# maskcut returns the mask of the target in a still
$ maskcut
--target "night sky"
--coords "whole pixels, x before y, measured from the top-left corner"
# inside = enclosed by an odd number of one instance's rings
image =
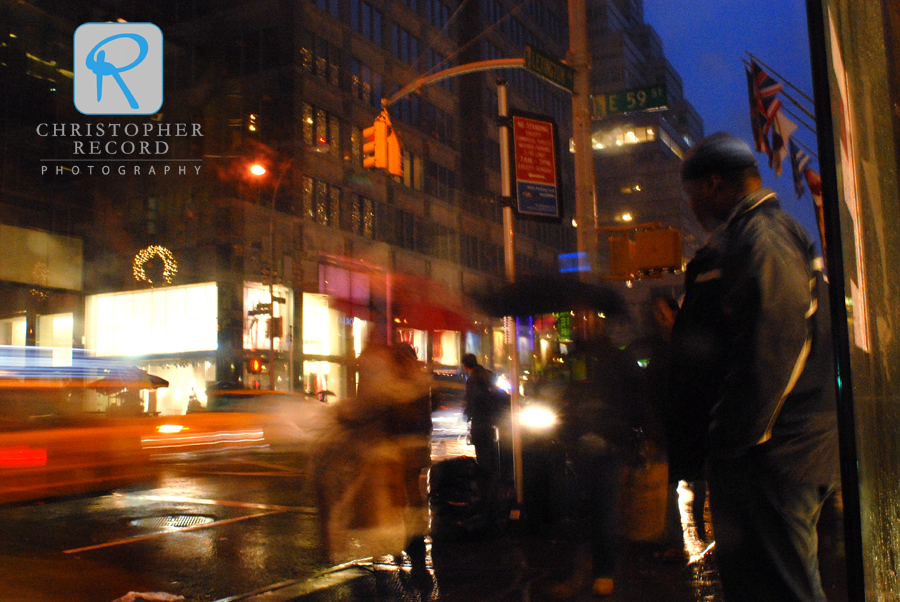
[[[683,79],[684,95],[694,106],[703,120],[705,134],[725,131],[740,137],[752,145],[746,77],[742,58],[749,60],[747,50],[809,96],[813,96],[810,66],[806,6],[802,0],[733,0],[729,2],[718,0],[692,0],[688,3],[665,0],[644,0],[645,22],[654,27],[662,40],[665,55]],[[766,154],[759,153],[763,183],[777,192],[784,208],[799,220],[814,238],[818,240],[811,196],[808,191],[798,200],[794,191],[789,157],[784,159],[781,176],[777,178],[768,166]],[[787,117],[799,125],[793,136],[816,153],[816,136],[793,116]],[[814,122],[781,94],[785,107],[812,127]],[[811,111],[813,105],[770,72],[774,78],[784,84],[784,90]],[[819,172],[817,159],[811,157],[811,167]]]

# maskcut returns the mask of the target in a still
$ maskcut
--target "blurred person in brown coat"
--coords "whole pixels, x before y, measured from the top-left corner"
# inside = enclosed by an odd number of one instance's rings
[[[421,478],[430,466],[431,405],[430,378],[417,361],[414,350],[406,344],[391,346],[373,343],[363,350],[357,360],[358,384],[356,397],[340,400],[334,405],[337,421],[343,434],[333,439],[317,472],[320,500],[325,514],[323,534],[332,560],[339,561],[361,556],[392,556],[400,560],[404,550],[409,554],[414,574],[424,574],[426,551],[425,538],[428,531],[428,504]]]

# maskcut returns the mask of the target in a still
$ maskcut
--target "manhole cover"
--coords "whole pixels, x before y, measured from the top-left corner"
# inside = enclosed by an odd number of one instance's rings
[[[132,520],[131,524],[139,527],[153,529],[181,529],[208,524],[214,522],[214,518],[200,515],[170,515],[166,516],[162,516],[142,518]]]

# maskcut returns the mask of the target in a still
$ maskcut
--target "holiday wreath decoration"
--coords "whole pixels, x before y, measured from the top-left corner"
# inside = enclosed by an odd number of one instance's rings
[[[139,251],[134,259],[133,268],[134,277],[138,281],[145,281],[153,285],[153,280],[145,273],[144,266],[147,261],[154,257],[159,257],[163,262],[163,272],[162,277],[168,285],[170,284],[175,273],[177,273],[177,265],[171,252],[165,247],[158,245],[153,245]]]

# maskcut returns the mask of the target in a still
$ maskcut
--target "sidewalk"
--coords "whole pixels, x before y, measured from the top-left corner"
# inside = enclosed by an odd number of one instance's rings
[[[408,563],[398,566],[385,559],[373,563],[371,559],[338,567],[311,578],[271,587],[266,590],[231,598],[226,602],[426,602],[554,602],[560,600],[576,602],[723,602],[712,552],[690,566],[684,559],[666,559],[659,544],[627,540],[623,542],[614,593],[603,599],[592,595],[590,578],[553,591],[553,586],[567,580],[577,563],[578,546],[556,529],[513,522],[477,537],[432,542],[428,582],[424,587],[416,585]],[[820,555],[823,583],[829,602],[846,602],[845,568],[837,521],[823,515]]]
[[[590,594],[591,580],[586,578],[579,584],[570,582],[554,594],[551,586],[565,581],[573,572],[579,548],[568,538],[558,537],[548,527],[532,528],[525,524],[511,523],[475,538],[433,542],[430,550],[431,564],[428,583],[424,587],[416,585],[407,564],[398,566],[385,559],[373,563],[370,559],[342,566],[305,580],[275,585],[265,591],[254,592],[228,599],[229,602],[394,602],[398,601],[467,602],[545,601],[568,600],[576,602],[601,599]],[[602,599],[612,602],[655,602],[720,601],[713,569],[706,561],[689,567],[683,562],[674,562],[664,558],[658,545],[639,542],[624,542],[615,593]]]
[[[689,566],[686,557],[666,558],[664,544],[638,540],[641,534],[624,532],[613,595],[601,598],[592,594],[589,570],[581,570],[582,579],[571,578],[579,565],[586,569],[588,554],[584,553],[576,527],[570,523],[525,517],[518,521],[502,520],[470,535],[459,533],[452,537],[438,537],[429,545],[429,574],[418,579],[412,575],[408,559],[398,565],[393,558],[367,559],[335,567],[309,578],[285,583],[218,602],[510,602],[600,601],[621,602],[723,602],[712,549]],[[840,502],[839,498],[827,506],[820,521],[820,559],[823,582],[829,602],[847,601]]]

